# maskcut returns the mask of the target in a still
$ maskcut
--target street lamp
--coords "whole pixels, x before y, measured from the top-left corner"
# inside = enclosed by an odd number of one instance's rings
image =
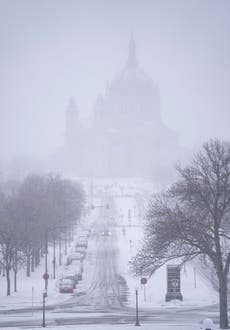
[[[45,273],[46,275],[44,279],[45,281],[45,291],[47,291],[48,287],[48,275],[47,277],[48,271],[48,263],[47,259],[48,255],[48,230],[46,230],[45,237]]]
[[[62,264],[62,248],[61,235],[61,231],[59,231],[59,237],[58,235],[59,241],[59,266],[63,265]]]
[[[47,297],[47,293],[45,290],[43,293],[43,318],[42,327],[46,327],[45,316],[45,298]]]
[[[136,287],[135,290],[136,304],[136,321],[135,326],[140,326],[139,320],[138,309],[138,287]]]
[[[53,266],[53,277],[55,280],[56,276],[56,254],[55,249],[56,251],[56,233],[55,229],[56,229],[54,225],[53,234],[53,262],[52,260]]]
[[[66,257],[67,255],[67,226],[65,226],[65,229],[64,236],[65,234],[64,239],[64,253]]]

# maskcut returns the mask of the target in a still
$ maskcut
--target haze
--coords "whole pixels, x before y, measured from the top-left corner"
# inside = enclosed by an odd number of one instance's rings
[[[230,2],[217,0],[165,1],[102,1],[14,0],[0,0],[0,161],[4,162],[17,156],[31,154],[42,158],[53,153],[64,144],[65,122],[65,112],[70,96],[74,97],[79,107],[80,115],[87,123],[90,119],[93,107],[99,92],[104,92],[106,85],[125,64],[131,32],[133,32],[136,45],[137,55],[140,65],[159,87],[161,102],[161,112],[164,123],[170,128],[179,133],[181,145],[193,148],[211,137],[218,137],[229,140],[230,104]]]

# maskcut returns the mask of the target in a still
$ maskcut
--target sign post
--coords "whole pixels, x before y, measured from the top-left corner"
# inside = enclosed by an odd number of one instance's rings
[[[45,312],[46,311],[45,308],[46,308],[45,305],[45,298],[47,297],[47,293],[45,290],[43,293],[43,316],[42,327],[46,327]]]
[[[145,286],[147,283],[147,279],[144,277],[142,277],[140,281],[144,288],[144,300],[146,303],[146,293]]]
[[[49,278],[49,274],[48,273],[44,273],[43,275],[43,279],[46,280],[50,279]]]
[[[43,274],[43,278],[45,282],[45,291],[47,291],[48,285],[49,274],[47,272]]]
[[[34,287],[32,287],[32,317],[34,314],[34,305],[33,307],[34,303]]]

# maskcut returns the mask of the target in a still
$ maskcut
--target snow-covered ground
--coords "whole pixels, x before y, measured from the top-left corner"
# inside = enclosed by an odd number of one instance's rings
[[[148,281],[145,287],[145,296],[144,293],[144,287],[140,283],[140,278],[133,277],[129,269],[128,264],[132,256],[134,256],[140,246],[143,235],[143,226],[144,204],[146,204],[146,198],[151,194],[151,187],[145,183],[141,186],[140,182],[130,184],[127,180],[126,182],[106,183],[102,182],[93,188],[98,192],[99,198],[94,199],[95,206],[98,203],[101,197],[105,192],[113,197],[116,207],[115,218],[117,226],[116,231],[118,240],[119,254],[119,271],[125,278],[128,284],[129,292],[128,306],[135,306],[135,290],[138,286],[139,292],[139,304],[140,308],[166,308],[185,308],[197,306],[203,306],[213,304],[218,302],[217,294],[208,282],[201,277],[192,264],[189,264],[181,270],[181,289],[183,297],[183,301],[177,300],[165,303],[166,285],[166,266],[159,269]],[[36,306],[42,306],[42,296],[44,289],[44,281],[42,277],[44,270],[44,260],[42,260],[40,266],[32,273],[30,278],[25,277],[25,270],[20,270],[18,278],[18,292],[12,292],[11,296],[6,297],[6,292],[5,277],[0,275],[0,321],[7,317],[9,320],[9,315],[5,316],[1,313],[5,310],[29,307],[28,311],[20,315],[20,318],[35,318],[41,316],[34,313],[33,310]],[[86,292],[90,286],[93,278],[93,273],[94,261],[93,257],[94,243],[92,239],[89,242],[88,254],[84,264],[84,274],[83,279],[77,287],[77,292]],[[49,271],[50,275],[46,304],[49,305],[69,299],[70,295],[66,294],[60,294],[58,290],[58,279],[52,279],[52,248],[50,245],[49,262]],[[169,329],[193,330],[198,329],[198,324],[193,324],[192,320],[188,320],[186,325],[180,324],[180,326],[166,324],[142,325],[143,330],[162,330]],[[68,326],[69,329],[90,330],[91,327],[109,330],[113,330],[115,326],[111,325],[89,326],[79,326]],[[95,210],[91,212],[87,221],[89,226],[93,224],[99,211]],[[64,272],[64,265],[56,268],[57,278]],[[116,329],[129,329],[133,325],[116,325]],[[66,329],[67,327],[56,327],[48,326],[49,329]],[[18,316],[12,314],[10,317],[16,319]],[[78,315],[84,316],[86,314],[83,313]],[[83,312],[83,308],[77,312]],[[46,317],[49,318],[49,312]]]
[[[125,236],[120,228],[119,243],[122,252],[121,257],[122,269],[125,269],[124,275],[127,280],[131,296],[130,303],[134,304],[135,300],[135,290],[138,286],[139,290],[140,305],[144,307],[172,307],[176,306],[187,307],[213,304],[218,302],[218,295],[209,282],[209,281],[200,276],[196,268],[191,264],[185,265],[181,270],[181,290],[183,297],[183,301],[176,300],[165,303],[165,296],[167,289],[166,270],[166,266],[163,266],[152,275],[145,286],[145,291],[146,295],[144,297],[144,290],[143,285],[140,284],[140,278],[136,278],[130,275],[128,266],[128,262],[136,253],[141,244],[143,236],[143,220],[138,216],[139,212],[138,207],[135,202],[135,195],[128,197],[115,197],[121,224],[126,225]]]
[[[0,312],[6,310],[24,308],[30,308],[33,315],[33,308],[42,306],[43,294],[45,291],[45,282],[43,278],[43,275],[45,271],[45,261],[43,257],[39,266],[32,272],[30,277],[26,277],[25,273],[26,273],[25,269],[20,270],[18,274],[17,285],[17,292],[13,292],[13,275],[11,281],[12,291],[10,296],[6,296],[6,279],[4,276],[0,276]],[[56,266],[56,279],[53,278],[53,267],[52,263],[53,257],[53,247],[49,245],[48,262],[48,271],[49,275],[48,286],[48,296],[46,299],[46,305],[50,305],[66,301],[71,296],[68,294],[63,294],[59,293],[59,279],[61,278],[62,274],[66,272],[66,260],[68,255],[73,250],[74,242],[68,248],[67,256],[62,255],[62,266]],[[77,292],[82,292],[86,291],[91,282],[93,273],[91,269],[93,264],[89,262],[91,256],[90,251],[93,251],[93,242],[89,239],[89,246],[86,260],[84,262],[84,273],[83,280],[78,283],[77,288]],[[97,215],[92,215],[91,219]],[[76,240],[77,234],[75,238]]]
[[[47,326],[46,328],[50,330],[66,330],[64,329],[73,330],[129,330],[134,329],[134,325],[76,325],[70,325],[68,326]],[[192,324],[181,325],[163,324],[141,324],[141,330],[194,330],[200,330],[203,328],[202,327]],[[7,328],[7,330],[24,329],[25,327],[22,328]],[[33,327],[26,327],[29,330],[36,329]],[[220,329],[215,327],[213,330],[215,330]]]

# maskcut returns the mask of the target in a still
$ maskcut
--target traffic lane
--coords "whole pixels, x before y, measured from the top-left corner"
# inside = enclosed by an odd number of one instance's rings
[[[88,306],[92,311],[93,307],[97,311],[106,310],[110,310],[113,308],[117,308],[123,305],[124,297],[123,283],[119,274],[118,264],[119,252],[117,244],[116,231],[107,229],[105,234],[105,228],[102,229],[100,226],[95,229],[96,233],[94,236],[94,245],[95,249],[92,258],[93,267],[91,269],[93,275],[88,288],[85,288],[85,292],[80,297],[78,292],[67,301],[64,303],[60,304],[60,313],[65,307],[68,311],[72,306],[76,311],[81,306]]]
[[[100,232],[100,236],[98,238],[96,258],[95,276],[90,288],[89,293],[92,296],[97,299],[97,303],[108,306],[113,307],[122,306],[122,300],[121,298],[119,278],[118,263],[118,252],[117,241],[115,231],[111,231],[108,229],[104,230]]]

